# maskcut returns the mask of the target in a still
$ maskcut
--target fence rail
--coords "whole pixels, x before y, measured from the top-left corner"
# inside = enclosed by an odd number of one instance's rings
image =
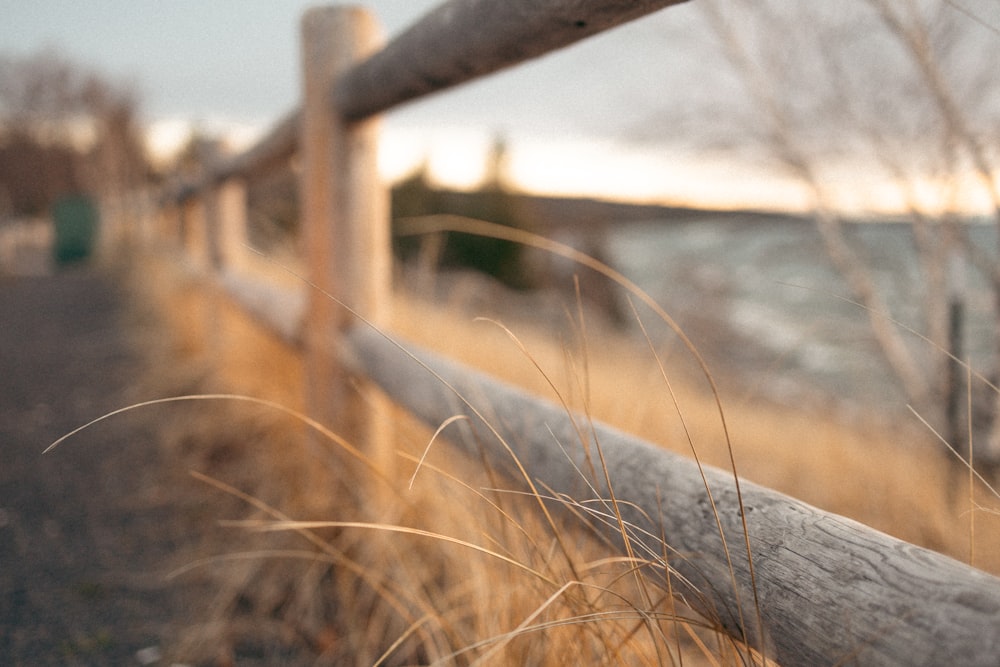
[[[255,148],[215,168],[180,201],[166,200],[159,229],[177,237],[244,302],[261,293],[239,273],[247,215],[241,181],[299,152],[303,238],[311,286],[305,304],[291,315],[283,297],[259,299],[249,307],[301,344],[309,361],[311,408],[323,420],[349,368],[377,383],[395,400],[434,427],[457,413],[470,417],[449,427],[453,441],[502,468],[512,464],[508,444],[532,477],[564,501],[596,501],[595,524],[608,517],[612,489],[629,527],[629,538],[651,561],[663,557],[662,534],[670,548],[670,565],[681,573],[674,590],[690,584],[687,599],[722,620],[727,631],[786,666],[842,663],[900,665],[933,664],[996,665],[1000,651],[1000,579],[754,484],[742,483],[742,504],[732,474],[698,465],[611,428],[575,417],[558,407],[406,343],[401,346],[367,325],[359,325],[326,296],[330,293],[379,326],[389,283],[388,199],[375,171],[377,112],[536,56],[674,3],[666,0],[541,0],[531,3],[451,0],[382,49],[372,17],[356,7],[312,9],[303,17],[303,105],[287,116]],[[588,464],[601,453],[608,473],[590,474]],[[622,539],[616,523],[607,521],[607,535]],[[753,578],[746,544],[753,553]]]
[[[492,0],[450,0],[429,14],[376,54],[349,70],[336,84],[331,101],[345,119],[359,120],[390,109],[402,103],[434,93],[546,54],[585,38],[684,0],[546,0],[542,2],[496,2]]]
[[[288,114],[251,148],[216,166],[208,176],[212,181],[219,182],[235,177],[249,178],[256,174],[271,170],[290,158],[295,152],[298,146],[298,139],[300,115],[297,110]]]
[[[744,480],[740,486],[755,569],[755,582],[751,578],[736,487],[731,473],[698,464],[551,403],[409,344],[400,347],[369,327],[354,327],[345,335],[355,365],[399,402],[428,424],[437,425],[457,414],[469,417],[452,425],[449,438],[475,457],[484,457],[517,480],[512,454],[529,473],[539,488],[563,494],[578,510],[589,507],[610,536],[620,537],[610,500],[612,489],[637,556],[654,561],[664,559],[663,535],[670,548],[669,565],[680,574],[672,589],[712,618],[718,618],[732,635],[765,650],[782,665],[863,664],[935,665],[946,664],[994,664],[1000,655],[1000,580],[947,557],[909,544]],[[759,600],[763,628],[757,627],[755,600]],[[599,462],[596,476],[589,471],[591,462]]]

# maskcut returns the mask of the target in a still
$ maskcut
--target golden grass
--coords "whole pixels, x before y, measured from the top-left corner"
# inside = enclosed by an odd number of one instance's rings
[[[258,635],[273,646],[297,647],[318,664],[468,664],[726,664],[754,659],[747,649],[735,645],[647,582],[648,573],[583,537],[556,532],[532,511],[533,499],[480,490],[501,486],[474,462],[460,460],[437,443],[409,489],[410,477],[432,434],[401,412],[390,414],[399,460],[388,502],[372,506],[376,482],[327,440],[310,436],[299,419],[231,400],[195,402],[166,429],[164,446],[200,475],[201,502],[211,499],[214,517],[238,522],[207,530],[201,553],[184,553],[184,576],[204,576],[213,600],[178,643],[177,660],[196,661],[238,655],[241,637]],[[950,505],[942,456],[906,431],[904,444],[888,425],[845,425],[830,417],[722,397],[741,475],[909,540],[967,560],[970,549],[968,505]],[[585,322],[586,333],[546,331],[519,320],[504,320],[517,341],[500,324],[402,295],[393,306],[392,331],[548,397],[552,379],[575,408],[685,455],[691,451],[650,352],[615,336],[596,322]],[[304,411],[300,356],[209,287],[152,258],[143,267],[142,293],[163,323],[168,345],[153,346],[154,385],[167,393],[239,392]],[[698,378],[685,371],[669,378],[702,461],[727,468],[729,461],[714,401]],[[1000,526],[996,515],[979,511],[975,536],[976,565],[1000,573]]]
[[[722,398],[740,476],[917,544],[941,551],[961,560],[970,560],[968,488],[949,493],[949,485],[963,485],[948,466],[948,460],[927,432],[921,433],[915,423],[902,425],[880,422],[874,417],[850,424],[837,417],[772,404],[724,394]],[[687,456],[691,449],[650,351],[594,325],[601,337],[587,342],[587,410],[593,417]],[[505,332],[494,323],[453,310],[434,309],[411,299],[396,303],[393,329],[409,338],[544,396],[552,393],[546,381]],[[703,381],[686,371],[669,378],[702,462],[728,469],[730,464],[716,404]],[[562,394],[581,398],[580,380],[573,378],[583,364],[577,357],[576,371],[567,368],[567,346],[548,332],[523,321],[512,325],[520,342],[550,377],[563,381]],[[975,566],[1000,574],[1000,522],[995,512],[979,510]],[[995,510],[999,501],[978,488],[977,502]],[[966,499],[955,505],[950,498]]]

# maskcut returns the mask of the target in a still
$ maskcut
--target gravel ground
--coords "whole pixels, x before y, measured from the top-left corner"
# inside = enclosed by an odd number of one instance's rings
[[[118,417],[86,430],[47,455],[42,452],[53,440],[95,417],[137,401],[133,385],[142,363],[124,325],[125,299],[112,276],[82,266],[51,275],[0,279],[0,665],[121,665],[156,664],[161,643],[172,622],[191,613],[189,584],[166,581],[176,547],[185,537],[170,495],[164,493],[164,469],[151,427],[133,416]]]

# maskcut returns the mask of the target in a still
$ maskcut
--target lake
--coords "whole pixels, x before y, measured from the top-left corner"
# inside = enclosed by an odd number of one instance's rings
[[[770,399],[784,402],[821,401],[834,397],[844,406],[905,409],[905,398],[874,341],[866,311],[844,299],[851,297],[849,288],[830,262],[816,227],[810,221],[782,216],[753,216],[747,222],[729,213],[709,220],[632,223],[614,229],[606,240],[609,262],[633,279],[676,319],[717,369],[719,363],[735,371]],[[910,226],[891,223],[852,223],[847,227],[852,244],[867,255],[881,295],[894,320],[919,331],[927,331],[920,305],[924,284]],[[994,343],[993,297],[984,277],[970,268],[966,272],[967,348],[977,368],[983,369],[992,359]],[[968,229],[973,243],[994,258],[997,241],[995,227],[975,224]],[[904,334],[911,349],[925,367],[939,351],[912,334]],[[669,336],[664,328],[658,335]]]

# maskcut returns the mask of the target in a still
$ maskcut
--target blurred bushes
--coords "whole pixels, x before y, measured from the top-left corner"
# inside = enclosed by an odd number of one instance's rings
[[[471,192],[458,192],[436,188],[429,180],[426,164],[394,187],[392,193],[393,245],[397,257],[403,261],[414,261],[431,240],[418,236],[401,236],[397,233],[400,220],[414,217],[450,214],[487,221],[519,229],[527,229],[528,225],[518,213],[516,198],[506,189],[498,176],[498,165],[502,155],[502,148],[494,151],[486,181],[479,190]],[[526,289],[534,286],[526,261],[524,247],[514,242],[460,233],[449,233],[438,239],[436,264],[441,268],[462,268],[480,271],[513,288]]]

